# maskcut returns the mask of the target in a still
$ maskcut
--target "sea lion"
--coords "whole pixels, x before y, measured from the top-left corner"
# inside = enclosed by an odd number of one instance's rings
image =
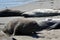
[[[7,24],[3,30],[3,32],[7,34],[8,35],[12,35],[13,34],[17,35],[21,34],[25,34],[29,35],[36,32],[40,30],[40,28],[36,21],[29,19],[24,18],[22,19],[15,19],[11,21]]]

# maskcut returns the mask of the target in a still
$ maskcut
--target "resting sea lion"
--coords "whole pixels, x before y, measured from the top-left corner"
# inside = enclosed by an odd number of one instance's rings
[[[14,32],[15,35],[24,34],[31,34],[36,32],[40,30],[40,28],[36,21],[29,19],[24,18],[22,19],[15,19],[11,21],[7,24],[3,30],[3,32],[7,34],[8,35],[12,35]]]

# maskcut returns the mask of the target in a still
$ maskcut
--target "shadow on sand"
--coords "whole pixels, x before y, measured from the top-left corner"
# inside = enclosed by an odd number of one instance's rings
[[[41,33],[34,33],[30,34],[25,34],[15,35],[18,36],[29,36],[33,38],[44,38],[44,36],[40,36],[37,34],[43,34]]]

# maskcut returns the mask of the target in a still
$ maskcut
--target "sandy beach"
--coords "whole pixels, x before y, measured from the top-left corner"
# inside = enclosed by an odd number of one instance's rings
[[[29,11],[36,9],[60,9],[60,5],[58,4],[60,4],[60,0],[56,1],[58,0],[54,0],[52,5],[50,0],[49,1],[45,0],[47,1],[42,0],[44,1],[39,2],[41,1],[37,1],[35,2],[29,3],[25,5],[13,7],[5,8],[6,9],[16,10],[24,12]],[[14,38],[18,40],[60,40],[60,29],[55,29],[57,30],[47,30],[39,31],[37,35],[38,35],[38,38],[34,36],[28,36],[24,35],[26,36],[21,35],[17,36],[11,36]],[[0,40],[12,40],[11,37],[9,37],[5,35],[4,34],[2,31],[2,30],[8,22],[14,19],[19,18],[25,18],[23,17],[0,17],[0,23],[4,23],[4,25],[0,25]],[[50,18],[53,19],[59,19],[60,21],[60,16],[54,16],[52,17],[40,17],[36,18],[38,17],[30,18],[26,18],[29,19],[34,20],[38,22],[40,22]],[[4,10],[5,9],[0,9],[0,11]]]
[[[58,30],[48,30],[50,31],[46,30],[45,30],[38,32],[39,34],[38,35],[39,37],[38,38],[30,36],[21,36],[23,35],[17,36],[13,36],[15,39],[20,40],[60,40],[60,29],[56,29]],[[0,18],[1,20],[0,19],[1,23],[5,23],[5,25],[0,25],[0,30],[1,28],[0,33],[0,40],[6,40],[10,39],[11,40],[11,38],[5,36],[1,31],[4,27],[6,24],[7,23],[11,20],[17,18],[24,18],[22,17],[2,17],[4,18]],[[59,19],[60,17],[58,16],[54,16],[56,17],[48,17],[44,18],[46,17],[41,18],[43,17],[39,18],[34,17],[36,18],[28,18],[26,19],[30,19],[40,22],[38,21],[42,21],[48,18]],[[9,20],[9,18],[10,18],[10,19]]]

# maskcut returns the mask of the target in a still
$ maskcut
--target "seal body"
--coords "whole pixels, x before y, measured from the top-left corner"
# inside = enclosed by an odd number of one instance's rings
[[[11,34],[15,33],[15,35],[24,34],[31,34],[36,32],[40,30],[40,28],[36,21],[30,20],[32,19],[28,19],[22,18],[24,19],[19,19],[13,20],[8,23],[3,30],[4,32],[5,33],[9,35],[13,35]]]

